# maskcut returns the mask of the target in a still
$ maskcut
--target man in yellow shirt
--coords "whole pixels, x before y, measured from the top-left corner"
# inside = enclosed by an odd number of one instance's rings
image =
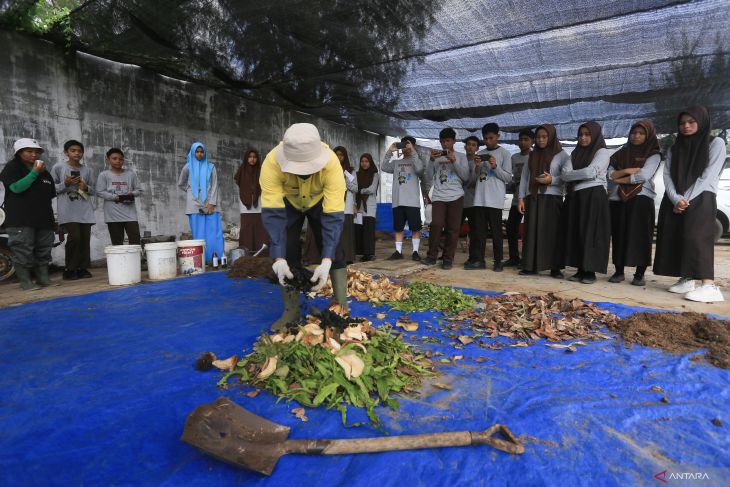
[[[282,330],[288,323],[298,322],[300,315],[298,291],[287,287],[285,280],[293,278],[290,268],[302,268],[300,236],[305,217],[312,229],[322,258],[311,279],[314,291],[321,289],[331,275],[335,300],[347,310],[347,283],[346,266],[343,255],[336,255],[344,220],[345,182],[339,159],[326,143],[322,142],[317,128],[313,124],[299,123],[288,128],[281,143],[267,154],[261,169],[260,182],[262,193],[262,220],[270,238],[270,256],[276,260],[272,267],[282,287],[282,295],[285,306],[284,314],[270,327],[274,331]]]

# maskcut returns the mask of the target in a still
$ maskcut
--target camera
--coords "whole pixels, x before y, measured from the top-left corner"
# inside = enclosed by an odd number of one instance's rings
[[[405,148],[407,143],[405,142],[396,142],[395,145],[396,149],[403,149]]]
[[[448,156],[448,151],[446,150],[442,150],[439,155],[442,156]]]

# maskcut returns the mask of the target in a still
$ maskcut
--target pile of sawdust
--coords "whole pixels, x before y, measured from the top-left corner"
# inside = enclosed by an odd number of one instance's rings
[[[245,256],[237,258],[232,265],[230,270],[227,275],[228,277],[237,278],[252,278],[265,277],[274,278],[274,274],[272,270],[273,259],[269,257],[255,256]]]
[[[704,358],[710,363],[720,368],[730,369],[730,322],[715,319],[703,314],[691,312],[679,313],[649,313],[641,312],[609,325],[612,330],[621,334],[624,340],[630,343],[636,343],[647,346],[660,348],[673,353],[690,353],[704,348],[708,351]]]

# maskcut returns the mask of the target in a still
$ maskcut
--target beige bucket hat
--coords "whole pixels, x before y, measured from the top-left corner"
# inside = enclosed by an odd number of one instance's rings
[[[275,150],[275,157],[283,172],[299,175],[309,175],[320,171],[327,163],[333,154],[321,141],[318,129],[313,124],[305,123],[297,123],[289,127],[284,134],[283,141]]]

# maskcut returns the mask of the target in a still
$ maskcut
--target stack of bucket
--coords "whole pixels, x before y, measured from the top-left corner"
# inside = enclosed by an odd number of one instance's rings
[[[143,247],[147,258],[148,278],[153,281],[170,279],[180,275],[193,275],[205,272],[205,240],[184,240],[177,242],[150,243]],[[115,286],[135,284],[141,282],[141,263],[142,247],[138,245],[118,245],[116,246],[106,246],[105,251],[107,262],[109,284]]]

